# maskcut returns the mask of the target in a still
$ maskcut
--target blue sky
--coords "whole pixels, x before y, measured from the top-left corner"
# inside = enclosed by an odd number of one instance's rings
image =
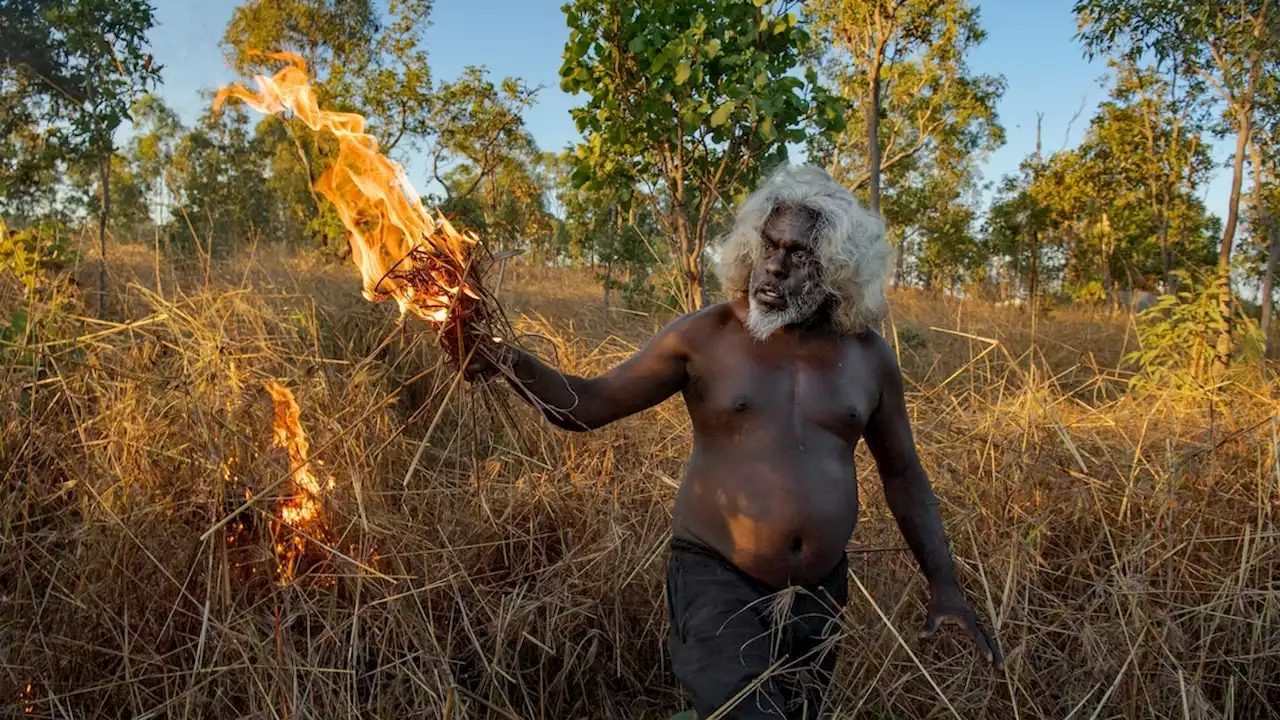
[[[1046,154],[1078,142],[1097,103],[1107,95],[1098,81],[1107,71],[1104,61],[1086,62],[1074,35],[1076,27],[1070,0],[979,0],[983,26],[989,34],[986,42],[970,56],[970,65],[978,72],[1005,75],[1007,88],[998,110],[1007,132],[1007,142],[982,165],[985,179],[994,181],[1016,168],[1021,159],[1034,150],[1036,113],[1043,113],[1043,147]],[[532,86],[542,85],[538,103],[526,114],[529,129],[543,149],[561,149],[578,137],[568,112],[578,101],[559,90],[558,70],[567,32],[559,0],[436,0],[427,39],[435,79],[455,79],[466,65],[487,65],[493,77],[517,76]],[[157,0],[157,23],[151,37],[156,60],[164,65],[161,94],[190,124],[205,107],[199,92],[239,79],[227,68],[218,43],[237,0]],[[1209,210],[1224,217],[1230,183],[1229,170],[1222,168],[1205,191]],[[429,189],[423,177],[424,162],[406,161],[411,180],[421,192]],[[1229,149],[1221,142],[1216,144],[1218,160],[1229,160]],[[1068,124],[1084,102],[1084,109],[1068,133]]]

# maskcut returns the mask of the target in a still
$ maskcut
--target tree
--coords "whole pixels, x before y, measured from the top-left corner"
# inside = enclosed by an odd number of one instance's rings
[[[704,252],[717,208],[752,186],[763,168],[786,158],[786,143],[804,141],[803,123],[810,120],[823,130],[838,127],[841,118],[830,96],[818,86],[815,71],[798,78],[794,72],[812,41],[789,2],[718,0],[574,0],[563,7],[571,30],[561,69],[562,90],[587,93],[587,103],[572,112],[584,140],[576,150],[575,184],[615,193],[624,213],[637,198],[648,205],[673,243],[680,263],[678,302],[686,310],[700,307],[705,298]]]
[[[856,190],[866,186],[871,210],[879,214],[882,200],[882,175],[909,164],[917,155],[948,155],[961,161],[974,153],[993,150],[1003,144],[1003,128],[999,125],[995,107],[1004,89],[1003,77],[973,74],[964,62],[968,53],[986,38],[979,22],[979,11],[966,0],[810,0],[808,6],[832,48],[823,64],[824,74],[853,114],[866,118],[862,126],[852,125],[816,154],[826,158],[834,177]]]
[[[1053,155],[1032,191],[1049,213],[1049,231],[1057,234],[1065,253],[1066,281],[1072,293],[1085,293],[1095,281],[1115,302],[1115,281],[1146,287],[1169,286],[1171,258],[1176,250],[1190,263],[1200,254],[1208,218],[1194,192],[1207,181],[1213,162],[1195,124],[1186,122],[1188,115],[1156,101],[1160,82],[1153,71],[1120,66],[1110,98],[1101,104],[1078,148]],[[1177,231],[1178,241],[1170,242],[1171,229]]]
[[[66,51],[59,43],[59,32],[51,17],[61,3],[56,0],[7,0],[0,4],[0,106],[5,110],[0,116],[0,196],[7,212],[13,214],[24,201],[51,191],[53,172],[74,150],[66,111],[83,102],[80,84],[67,66]]]
[[[177,203],[174,236],[179,247],[195,249],[208,260],[217,255],[226,255],[235,244],[257,232],[285,236],[286,220],[280,216],[287,208],[269,181],[271,156],[269,143],[251,129],[249,117],[242,107],[236,106],[217,112],[208,109],[194,128],[180,139],[174,150],[171,169],[167,174]]]
[[[654,268],[668,264],[668,245],[651,241],[662,233],[660,224],[648,204],[632,202],[625,206],[618,199],[619,191],[613,188],[594,189],[587,185],[576,186],[571,178],[578,162],[572,150],[554,156],[548,161],[550,185],[554,194],[554,207],[561,217],[557,241],[564,256],[573,261],[591,265],[602,284],[604,305],[608,310],[612,291],[621,290],[630,303],[649,295]]]
[[[985,230],[987,253],[994,258],[1003,258],[1009,287],[1016,288],[1016,283],[1023,282],[1025,300],[1033,304],[1037,301],[1041,288],[1040,283],[1044,253],[1043,235],[1049,226],[1050,209],[1043,205],[1033,190],[1039,177],[1042,163],[1038,147],[1036,152],[1021,163],[1017,174],[1006,175],[1000,182],[987,216]]]
[[[536,143],[526,129],[523,114],[535,101],[537,92],[515,78],[506,77],[498,87],[487,78],[487,69],[468,65],[457,81],[441,84],[432,100],[431,129],[435,144],[432,160],[432,173],[450,199],[467,197],[478,191],[485,195],[490,209],[496,207],[498,190],[496,176],[500,168],[513,163],[532,162],[538,154]],[[441,175],[443,167],[458,162],[467,163],[472,170],[467,183],[447,184]]]
[[[465,163],[458,165],[440,179],[448,195],[440,208],[448,214],[460,217],[460,224],[484,233],[487,241],[503,252],[513,249],[532,249],[535,263],[549,259],[555,232],[554,220],[547,208],[546,186],[537,163],[537,159],[509,158],[481,175],[475,166]],[[473,194],[467,191],[483,185],[487,188],[484,194]]]
[[[1255,264],[1261,265],[1259,302],[1261,306],[1261,329],[1265,339],[1267,356],[1272,356],[1274,349],[1272,327],[1274,309],[1273,288],[1277,263],[1280,259],[1280,183],[1277,179],[1277,165],[1280,161],[1280,73],[1272,71],[1268,76],[1259,110],[1259,120],[1253,134],[1250,153],[1253,170],[1253,186],[1249,214],[1249,223],[1256,250],[1264,253],[1261,258],[1255,258]]]
[[[973,274],[984,264],[985,258],[973,232],[979,198],[976,159],[941,155],[918,156],[894,169],[893,181],[887,184],[883,207],[884,214],[895,220],[889,232],[896,236],[899,249],[894,284],[913,282],[927,289],[948,289],[954,291],[973,279]]]
[[[1205,85],[1196,75],[1187,76],[1186,65],[1175,61],[1140,69],[1131,59],[1111,62],[1118,74],[1112,96],[1115,101],[1136,110],[1142,146],[1133,148],[1138,154],[1128,156],[1140,160],[1161,251],[1162,276],[1160,285],[1165,293],[1174,293],[1174,250],[1170,235],[1174,203],[1179,195],[1190,194],[1205,181],[1212,167],[1212,160],[1201,137],[1206,127]]]
[[[1151,289],[1164,284],[1170,255],[1177,254],[1186,268],[1212,267],[1216,258],[1213,236],[1218,226],[1198,196],[1214,165],[1197,126],[1177,110],[1154,102],[1155,70],[1120,67],[1109,99],[1100,104],[1079,146],[1057,152],[1044,161],[1038,152],[1026,160],[1017,175],[1005,178],[987,219],[989,250],[1011,259],[1016,278],[1025,278],[1029,296],[1035,297],[1054,285],[1075,299],[1100,300],[1108,296],[1118,310],[1119,287]]]
[[[75,161],[97,168],[100,197],[98,215],[100,253],[98,315],[104,314],[106,285],[106,241],[111,205],[110,184],[115,132],[128,117],[132,100],[158,81],[159,66],[154,66],[148,53],[146,33],[154,23],[154,10],[147,0],[20,0],[4,7],[3,56],[6,100],[32,105],[18,114],[17,123],[44,125],[46,140],[35,154],[37,165],[57,160]],[[31,179],[29,168],[18,172],[19,183]]]
[[[1075,8],[1087,54],[1110,53],[1135,61],[1149,55],[1163,62],[1182,63],[1212,87],[1223,105],[1227,128],[1237,136],[1232,172],[1232,184],[1219,255],[1220,316],[1223,324],[1216,345],[1215,369],[1220,373],[1229,363],[1232,347],[1230,325],[1232,294],[1230,285],[1231,253],[1238,222],[1243,170],[1253,128],[1260,89],[1269,66],[1275,64],[1280,43],[1280,11],[1271,0],[1242,0],[1224,3],[1219,0],[1188,0],[1175,4],[1160,0],[1076,0]]]
[[[382,140],[383,151],[394,149],[402,139],[425,136],[429,127],[429,104],[433,93],[424,37],[432,4],[429,0],[391,0],[384,14],[372,0],[250,0],[235,10],[221,41],[229,62],[241,74],[275,70],[275,63],[261,54],[265,52],[295,52],[306,60],[320,104],[326,108],[359,112],[366,117],[370,131]]]
[[[128,241],[150,234],[153,226],[146,199],[146,186],[136,166],[128,158],[117,153],[111,156],[110,179],[111,200],[108,227],[110,235],[118,241]],[[73,165],[66,175],[63,191],[65,195],[64,200],[74,216],[93,215],[100,203],[101,181],[99,170],[95,167]]]
[[[151,213],[158,224],[163,225],[172,220],[171,207],[177,200],[174,196],[172,172],[179,143],[186,131],[176,112],[154,94],[147,94],[138,99],[132,109],[134,132],[127,149],[127,154],[139,177],[151,208]]]

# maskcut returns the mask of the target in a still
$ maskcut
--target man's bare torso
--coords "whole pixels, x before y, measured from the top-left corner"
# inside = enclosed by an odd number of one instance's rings
[[[847,285],[859,269],[845,258],[827,268],[822,242],[874,241],[874,223],[860,224],[854,211],[833,225],[830,215],[856,209],[855,199],[827,176],[825,184],[809,177],[815,205],[778,203],[756,233],[749,223],[731,256],[734,301],[679,317],[660,330],[632,357],[601,375],[589,378],[563,374],[527,353],[495,339],[478,338],[482,350],[469,374],[503,373],[511,387],[559,428],[590,431],[651,407],[681,392],[694,425],[694,448],[676,502],[673,535],[710,546],[744,572],[771,586],[814,585],[836,567],[859,517],[854,449],[864,439],[879,473],[888,506],[931,587],[926,635],[934,632],[942,620],[964,624],[989,661],[1001,659],[960,590],[933,492],[917,453],[896,358],[882,337],[870,330],[838,332],[836,328],[866,328],[868,318],[847,312],[861,308],[827,282]],[[785,194],[795,196],[802,188],[790,187]]]
[[[878,355],[871,345],[884,341],[872,333],[856,337],[840,337],[830,328],[779,332],[766,343],[756,342],[743,327],[746,302],[716,305],[690,317],[680,330],[681,340],[687,344],[688,381],[682,391],[694,428],[694,447],[676,503],[673,534],[711,546],[748,574],[776,587],[817,582],[838,562],[859,517],[854,451],[866,421],[879,402]]]

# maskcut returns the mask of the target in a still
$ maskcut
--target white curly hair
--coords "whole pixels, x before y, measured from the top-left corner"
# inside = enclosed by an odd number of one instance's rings
[[[815,255],[821,266],[821,280],[824,290],[836,300],[833,317],[839,331],[856,335],[879,323],[889,311],[885,285],[893,254],[886,240],[883,220],[865,209],[847,188],[838,183],[821,167],[808,164],[783,164],[770,174],[764,184],[744,201],[737,212],[733,227],[721,240],[717,273],[728,296],[734,299],[748,297],[752,270],[764,247],[761,228],[779,206],[792,206],[810,210],[817,217]]]

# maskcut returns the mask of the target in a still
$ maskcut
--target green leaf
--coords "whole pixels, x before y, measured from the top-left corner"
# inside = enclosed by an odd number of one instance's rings
[[[592,173],[585,163],[575,166],[571,176],[571,183],[576,188],[580,188],[592,179]]]
[[[686,62],[682,62],[676,67],[675,78],[676,85],[683,85],[689,78],[691,70],[690,65]]]
[[[712,115],[710,119],[710,123],[713,128],[723,125],[727,122],[730,114],[736,106],[736,101],[730,100],[721,105]]]
[[[646,39],[642,34],[632,39],[627,45],[628,49],[631,53],[639,54],[643,52],[647,46]]]
[[[650,75],[655,75],[661,72],[665,67],[671,56],[671,46],[669,45],[657,54],[650,66],[649,71]]]

